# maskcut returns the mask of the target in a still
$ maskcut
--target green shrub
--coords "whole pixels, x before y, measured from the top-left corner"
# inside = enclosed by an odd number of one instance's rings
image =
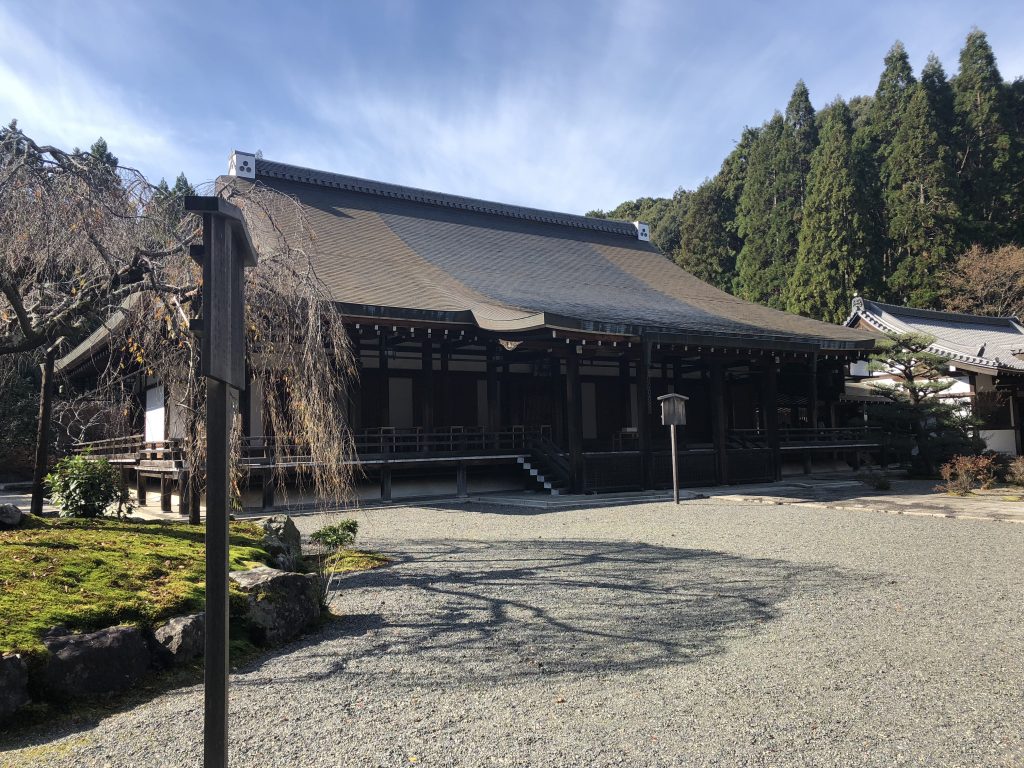
[[[352,544],[355,540],[358,528],[358,521],[347,517],[337,523],[323,527],[310,535],[310,539],[331,552],[335,552]]]
[[[94,458],[84,455],[67,456],[59,461],[45,480],[51,491],[53,502],[59,507],[61,517],[89,518],[100,517],[111,505],[118,504],[114,514],[120,516],[130,513],[132,507],[127,488],[122,479],[118,469],[104,458]]]
[[[972,456],[968,455],[959,455],[954,457],[940,468],[940,474],[945,482],[936,488],[951,494],[963,496],[968,495],[977,488],[986,489],[991,487],[996,481],[997,464],[994,458],[989,455]]]

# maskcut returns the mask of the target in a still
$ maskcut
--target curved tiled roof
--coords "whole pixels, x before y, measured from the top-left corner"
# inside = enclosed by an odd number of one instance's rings
[[[1015,317],[993,317],[897,306],[856,298],[847,325],[852,325],[860,319],[881,333],[912,334],[924,335],[936,339],[929,349],[965,367],[992,372],[999,371],[1024,372],[1024,362],[1015,356],[1024,346],[1024,328]]]
[[[256,181],[299,200],[318,240],[317,270],[334,297],[350,314],[380,317],[422,316],[471,323],[490,331],[522,332],[546,328],[590,331],[625,336],[649,333],[727,345],[840,350],[871,347],[874,338],[864,331],[824,323],[749,303],[700,281],[664,257],[652,244],[639,240],[633,224],[520,207],[398,186],[256,159]],[[221,183],[238,183],[234,177],[221,177]]]

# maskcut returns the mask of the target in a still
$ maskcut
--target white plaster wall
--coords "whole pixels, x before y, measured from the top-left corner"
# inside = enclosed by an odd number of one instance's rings
[[[145,420],[144,441],[149,442],[156,442],[165,440],[165,415],[164,388],[162,384],[147,388],[145,400]]]
[[[1016,455],[1016,448],[1015,431],[1011,429],[1003,429],[999,430],[982,430],[980,434],[985,443],[987,449],[1014,456]]]

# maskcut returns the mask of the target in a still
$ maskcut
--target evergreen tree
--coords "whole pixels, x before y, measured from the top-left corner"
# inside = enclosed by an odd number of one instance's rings
[[[795,264],[801,213],[810,158],[817,140],[814,112],[805,86],[801,80],[795,87],[784,117],[778,113],[762,127],[750,149],[746,167],[743,188],[737,207],[737,229],[742,245],[737,258],[734,291],[741,297],[780,309],[785,307],[787,286]]]
[[[788,288],[788,311],[839,323],[845,319],[854,293],[861,288],[868,270],[869,253],[864,228],[864,202],[857,188],[855,161],[852,145],[852,122],[849,110],[843,101],[836,101],[823,115],[820,130],[820,142],[812,156],[807,196],[804,205],[796,267]]]
[[[952,146],[956,121],[953,92],[941,63],[935,54],[931,52],[921,73],[921,84],[927,94],[929,104],[934,114],[936,131],[938,131],[940,142],[947,146]]]
[[[916,83],[906,49],[898,40],[891,48],[884,59],[884,68],[871,104],[870,119],[880,163],[887,156],[910,97],[912,86]]]
[[[806,86],[800,80],[795,87],[784,116],[777,113],[762,129],[750,151],[737,213],[738,232],[743,241],[736,263],[737,271],[734,289],[741,297],[780,309],[785,307],[787,286],[795,264],[801,213],[811,155],[817,141],[817,129]]]
[[[1006,101],[1007,93],[985,34],[976,28],[968,36],[960,55],[960,69],[952,84],[956,117],[957,165],[966,219],[965,225],[969,239],[992,245],[1014,231],[1020,204],[1014,197],[1014,185],[1019,181],[1011,178],[1013,171],[1010,124]]]
[[[878,237],[874,244],[879,249],[876,255],[879,260],[878,271],[882,280],[887,282],[894,271],[898,260],[899,246],[888,238],[888,213],[884,206],[892,187],[900,187],[903,180],[890,178],[886,161],[893,150],[893,143],[904,116],[912,88],[916,83],[906,49],[898,40],[890,49],[884,60],[884,68],[869,109],[862,138],[856,143],[860,159],[869,165],[864,171],[869,178],[867,192],[870,197],[870,205],[877,210],[875,229]],[[892,298],[890,290],[883,291],[888,298]]]
[[[119,164],[119,159],[110,152],[106,141],[101,137],[90,147],[89,155],[96,161],[104,165],[112,170],[117,168]]]
[[[935,353],[931,347],[935,338],[914,334],[890,334],[879,342],[869,361],[870,370],[886,374],[890,381],[872,382],[870,386],[890,403],[888,407],[875,410],[873,421],[883,428],[900,457],[909,459],[913,475],[934,477],[938,467],[955,455],[978,453],[984,447],[978,436],[979,422],[970,411],[942,396],[955,384],[955,380],[948,377],[949,361],[946,356]]]
[[[681,267],[702,280],[726,290],[734,278],[736,256],[735,243],[729,232],[728,222],[732,209],[724,183],[718,177],[705,181],[692,195],[682,222],[680,248],[675,260]]]
[[[806,192],[806,182],[810,167],[810,158],[818,142],[818,131],[815,112],[809,98],[809,92],[801,79],[796,85],[786,109],[785,122],[787,129],[787,139],[790,144],[791,160],[798,174],[793,180],[798,183],[800,201],[801,205]]]
[[[1010,84],[1007,89],[1012,136],[1012,148],[1014,152],[1013,168],[1009,176],[1011,183],[1011,197],[1018,202],[1012,212],[1012,221],[1006,235],[1008,239],[1018,243],[1024,243],[1024,76]]]
[[[952,152],[942,137],[948,134],[949,125],[940,119],[937,109],[943,107],[941,83],[933,67],[928,80],[915,86],[883,166],[883,174],[887,181],[884,193],[888,240],[893,253],[893,269],[889,279],[889,295],[900,303],[922,307],[937,307],[942,291],[942,271],[952,263],[960,249],[958,234],[960,214]]]

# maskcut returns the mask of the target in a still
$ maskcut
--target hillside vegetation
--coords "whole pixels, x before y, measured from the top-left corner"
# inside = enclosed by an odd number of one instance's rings
[[[816,112],[804,82],[797,82],[787,106],[759,127],[746,127],[717,174],[692,191],[680,189],[670,198],[643,198],[625,202],[610,211],[592,211],[587,215],[649,222],[654,243],[685,270],[740,297],[773,307],[833,322],[843,321],[857,292],[874,299],[925,308],[972,306],[982,312],[1024,308],[1024,250],[1024,88],[1024,80],[1004,82],[984,32],[975,29],[968,34],[955,76],[948,78],[941,62],[932,54],[916,75],[905,47],[898,41],[887,54],[875,94],[834,101]],[[991,277],[977,267],[990,261],[996,250],[1003,271]],[[991,307],[985,297],[994,292],[1001,295]],[[1007,282],[1018,288],[1007,303]]]

